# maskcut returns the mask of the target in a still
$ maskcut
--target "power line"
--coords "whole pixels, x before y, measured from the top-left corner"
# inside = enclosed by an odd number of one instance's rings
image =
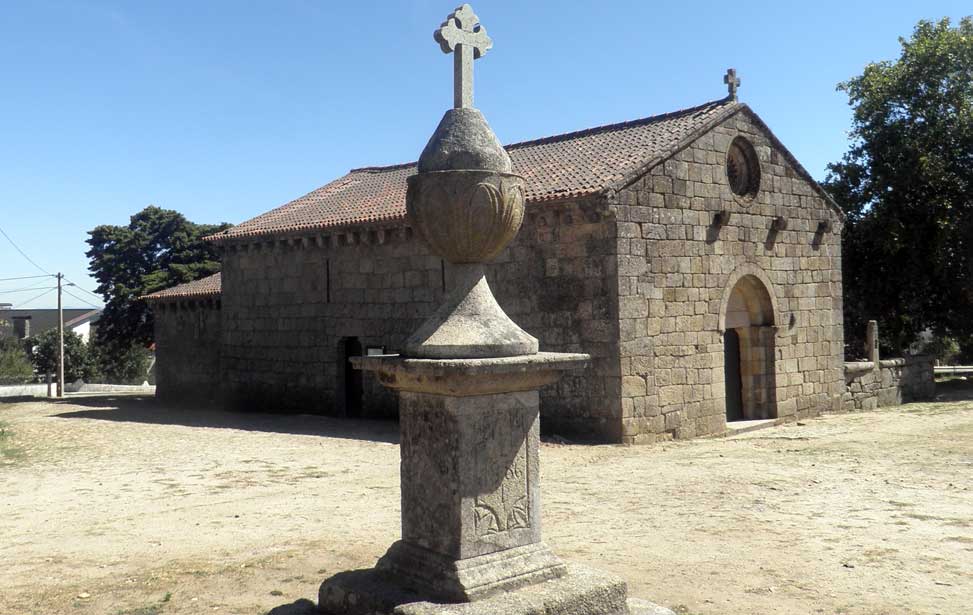
[[[50,272],[42,268],[21,249],[4,230],[0,226],[0,232],[17,252],[36,268],[41,271],[47,276],[54,277]],[[65,276],[60,276],[66,281],[82,291],[100,300],[103,300],[100,295],[85,288],[69,279]],[[0,281],[6,281],[20,279],[29,279],[42,277],[46,276],[24,276],[17,278],[10,278],[0,279]],[[7,291],[11,293],[16,291]]]
[[[0,278],[0,281],[9,281],[29,279],[33,279],[51,277],[56,277],[50,274],[45,275],[25,276],[5,278]]]
[[[88,290],[77,284],[65,276],[64,279],[75,287],[99,299],[99,300],[103,300],[102,296],[94,292]]]
[[[4,290],[0,289],[0,293],[13,292],[20,292],[26,290],[36,289],[40,289],[42,285],[47,283],[50,281],[43,279],[39,282],[37,282],[29,286],[15,289]]]
[[[17,307],[20,308],[29,303],[46,295],[56,289],[54,286],[53,288],[46,290],[42,293],[31,298],[26,301],[20,303]]]
[[[5,294],[21,292],[25,292],[33,290],[47,289],[49,290],[58,288],[56,286],[46,287],[41,287],[33,286],[19,289],[7,290],[0,290],[0,295],[5,295]]]
[[[66,289],[61,289],[64,293],[85,304],[93,308],[98,309],[103,309],[86,300],[79,297],[75,295]]]
[[[54,275],[41,267],[35,262],[22,250],[19,247],[6,233],[0,226],[0,232],[14,248],[18,252],[31,264],[36,268],[42,272],[49,275]]]

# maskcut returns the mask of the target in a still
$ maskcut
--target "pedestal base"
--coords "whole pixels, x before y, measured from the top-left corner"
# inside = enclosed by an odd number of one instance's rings
[[[462,602],[482,599],[501,592],[514,590],[529,585],[561,577],[566,574],[567,568],[544,543],[540,542],[466,559],[456,560],[402,541],[394,543],[376,565],[377,569],[387,572],[401,584],[412,588],[428,598],[450,602]]]
[[[437,603],[428,601],[403,585],[400,580],[384,571],[371,569],[340,573],[322,583],[319,596],[319,608],[323,615],[558,615],[630,615],[649,613],[640,606],[629,611],[626,583],[611,574],[577,565],[569,565],[563,577],[536,584],[481,600],[462,603]]]
[[[538,387],[557,381],[560,371],[583,367],[591,357],[578,354],[540,353],[521,357],[437,360],[394,357],[358,357],[353,360],[354,367],[377,372],[383,385],[400,391],[402,540],[394,544],[374,569],[341,573],[324,582],[319,593],[322,613],[339,615],[643,615],[646,611],[628,606],[626,584],[615,576],[578,566],[565,566],[542,541],[540,532]]]

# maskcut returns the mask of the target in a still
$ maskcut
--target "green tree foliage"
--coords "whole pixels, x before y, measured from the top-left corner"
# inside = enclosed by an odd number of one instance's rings
[[[826,186],[847,214],[843,240],[845,311],[845,337],[854,351],[861,347],[867,319],[878,319],[885,352],[903,353],[923,329],[961,340],[973,339],[973,116],[973,19],[966,17],[954,28],[948,19],[918,22],[911,39],[900,39],[902,53],[898,60],[869,64],[861,75],[839,85],[839,90],[847,93],[853,112],[852,145],[840,162],[830,165]]]
[[[147,380],[147,372],[151,356],[150,352],[138,342],[130,343],[107,341],[96,339],[89,344],[89,354],[102,382],[117,384],[140,384]]]
[[[0,384],[19,384],[31,381],[34,375],[33,368],[23,342],[11,336],[0,335]]]
[[[151,312],[140,296],[207,276],[220,270],[220,262],[214,246],[202,241],[202,237],[224,230],[229,224],[211,225],[193,223],[177,212],[149,206],[133,216],[127,226],[102,225],[89,232],[88,246],[89,269],[99,284],[97,290],[104,298],[106,305],[99,321],[96,335],[99,342],[126,348],[134,342],[147,346],[153,337]]]
[[[81,337],[72,331],[64,330],[64,366],[65,382],[73,382],[81,378],[89,382],[98,377],[96,367],[91,360],[87,346]],[[46,331],[33,339],[34,343],[33,363],[38,373],[44,375],[53,374],[55,378],[58,371],[58,330],[54,328]]]

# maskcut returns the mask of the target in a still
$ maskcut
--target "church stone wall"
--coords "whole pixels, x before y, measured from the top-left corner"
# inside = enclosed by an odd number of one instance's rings
[[[401,230],[382,235],[367,231],[323,238],[322,242],[301,238],[279,239],[241,245],[224,251],[223,262],[224,361],[223,365],[227,405],[232,408],[334,414],[343,414],[338,395],[344,371],[339,365],[342,340],[355,337],[363,349],[380,346],[393,353],[412,329],[436,306],[442,294],[442,260],[431,255]],[[388,416],[395,413],[395,397],[378,386],[370,374],[365,374],[362,410],[364,416]]]
[[[156,347],[155,377],[156,381],[156,396],[161,400],[198,403],[214,402],[219,400],[221,388],[220,378],[221,350],[221,313],[219,299],[178,302],[155,302],[152,306]]]
[[[844,391],[840,227],[838,216],[777,150],[771,138],[746,114],[739,112],[617,194],[619,319],[622,419],[622,440],[630,443],[722,433],[726,428],[723,336],[721,318],[730,284],[743,272],[764,280],[774,301],[773,369],[776,415],[781,419],[840,409]],[[761,171],[760,191],[749,204],[732,194],[726,176],[725,163],[730,141],[741,134],[754,145]],[[772,221],[780,215],[787,220],[787,230],[771,233]],[[731,213],[727,225],[714,226],[714,216],[722,210]],[[817,233],[820,221],[831,221],[831,229]]]
[[[403,229],[379,231],[366,229],[337,236],[267,240],[228,248],[223,255],[223,377],[229,407],[342,414],[340,342],[345,338],[356,337],[362,348],[381,347],[387,352],[399,352],[406,337],[439,305],[450,282],[450,265],[429,253],[422,242]],[[619,440],[619,419],[615,279],[614,230],[598,203],[569,203],[528,205],[528,215],[519,236],[488,267],[488,278],[499,302],[515,322],[540,340],[542,350],[592,353],[594,366],[582,373],[572,374],[540,392],[543,430],[596,440]],[[395,395],[364,374],[363,416],[392,416],[398,411]]]
[[[607,215],[607,204],[601,198],[580,201],[528,205],[526,220],[518,236],[489,268],[490,282],[500,304],[516,323],[538,339],[542,351],[589,353],[592,357],[591,366],[584,370],[565,373],[557,383],[541,389],[541,429],[546,433],[555,433],[579,440],[617,442],[621,439],[620,377],[618,359],[617,241],[613,217]]]

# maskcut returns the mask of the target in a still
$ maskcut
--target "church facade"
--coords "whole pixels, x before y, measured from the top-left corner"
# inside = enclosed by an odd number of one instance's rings
[[[546,350],[590,353],[592,365],[541,391],[541,428],[577,440],[635,443],[722,433],[733,420],[796,418],[840,409],[844,390],[840,210],[750,108],[730,97],[681,111],[507,146],[515,171],[527,178],[527,213],[520,234],[488,268],[488,279],[502,308]],[[159,396],[199,398],[202,391],[231,408],[325,413],[343,416],[394,416],[396,397],[348,365],[350,355],[398,352],[405,338],[433,311],[450,285],[450,265],[431,255],[405,218],[406,177],[415,172],[414,164],[356,170],[296,200],[208,239],[223,248],[222,276],[149,296],[156,318]],[[177,357],[194,353],[198,360],[180,363]]]

